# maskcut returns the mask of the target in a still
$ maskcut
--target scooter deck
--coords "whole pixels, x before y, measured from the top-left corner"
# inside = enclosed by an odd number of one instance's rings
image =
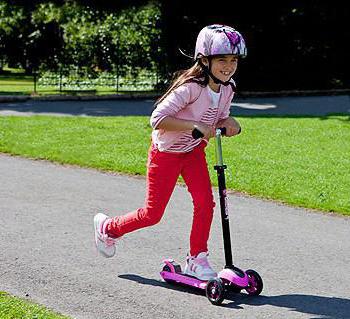
[[[207,284],[207,282],[185,274],[181,272],[177,272],[177,273],[165,271],[161,271],[160,274],[164,280],[169,281],[176,282],[174,283],[182,284],[194,287],[201,289],[205,289]]]

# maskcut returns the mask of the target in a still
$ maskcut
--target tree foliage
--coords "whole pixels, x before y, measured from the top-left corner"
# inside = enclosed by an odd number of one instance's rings
[[[136,71],[138,68],[153,69],[157,67],[161,50],[155,43],[159,43],[160,31],[157,25],[160,18],[159,8],[155,3],[147,4],[140,8],[132,7],[115,12],[97,9],[86,5],[84,6],[75,1],[68,0],[61,3],[47,2],[37,3],[36,6],[30,8],[2,3],[2,12],[1,17],[8,17],[0,20],[0,30],[7,30],[1,33],[4,39],[0,42],[7,44],[2,48],[2,54],[6,55],[7,61],[12,62],[9,58],[9,49],[13,46],[22,47],[16,54],[12,55],[13,60],[28,68],[41,68],[52,70],[73,65],[93,71],[101,71],[118,69],[121,73],[126,72],[128,68]],[[21,32],[21,41],[15,41],[16,37]],[[25,52],[26,62],[19,57]],[[8,33],[13,37],[4,38]]]
[[[8,5],[5,1],[0,1],[0,55],[3,59],[6,55],[7,60],[9,63],[16,62],[23,62],[23,51],[25,47],[25,42],[26,26],[28,21],[28,17],[25,13],[24,8],[15,7]]]

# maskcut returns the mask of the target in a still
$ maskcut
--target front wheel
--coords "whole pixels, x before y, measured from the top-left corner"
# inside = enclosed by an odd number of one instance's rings
[[[249,287],[245,289],[249,295],[255,296],[259,295],[262,291],[263,287],[263,283],[262,279],[259,274],[255,271],[250,269],[246,271],[247,277],[248,275],[248,279]]]
[[[206,295],[208,299],[211,303],[215,305],[219,305],[223,302],[225,295],[225,287],[221,279],[219,278],[212,278],[214,279],[210,279],[207,283],[206,290]]]

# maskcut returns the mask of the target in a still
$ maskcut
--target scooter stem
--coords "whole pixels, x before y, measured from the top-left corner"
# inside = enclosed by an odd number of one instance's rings
[[[229,219],[227,201],[226,187],[224,170],[228,167],[223,164],[222,148],[221,143],[222,130],[217,128],[216,133],[216,159],[217,163],[214,167],[217,172],[219,189],[220,205],[221,215],[223,234],[224,250],[225,256],[225,261],[226,263],[225,268],[234,269],[233,263],[231,243],[230,234]]]

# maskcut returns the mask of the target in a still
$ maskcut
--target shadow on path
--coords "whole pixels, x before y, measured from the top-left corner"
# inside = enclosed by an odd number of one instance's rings
[[[222,305],[225,307],[236,309],[243,309],[242,305],[259,306],[269,305],[276,307],[286,308],[292,311],[307,314],[316,315],[311,319],[345,319],[350,317],[350,299],[334,297],[319,296],[302,294],[296,294],[269,296],[264,296],[252,297],[246,294],[236,294],[230,293],[225,299],[230,302]],[[174,285],[158,280],[146,278],[138,275],[130,274],[118,275],[119,278],[134,281],[141,284],[155,286],[178,291],[188,293],[199,295],[205,295],[205,292],[199,289],[194,288],[181,285]]]

